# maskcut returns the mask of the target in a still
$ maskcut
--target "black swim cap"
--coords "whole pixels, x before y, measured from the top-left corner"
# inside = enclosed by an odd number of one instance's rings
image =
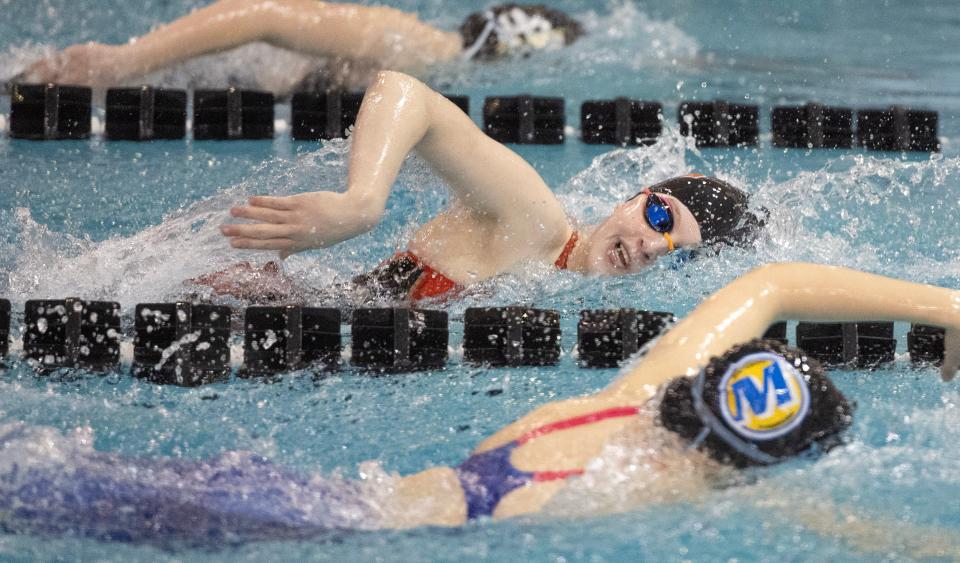
[[[719,358],[713,358],[696,378],[680,377],[670,382],[660,405],[660,423],[667,429],[677,433],[694,447],[702,449],[719,462],[741,468],[757,465],[770,465],[808,451],[824,452],[841,443],[841,434],[852,422],[852,407],[825,375],[819,363],[800,350],[772,340],[757,339],[734,348]]]
[[[544,47],[535,45],[531,35],[539,31],[539,23],[549,28],[547,32],[555,31],[561,33],[563,45],[568,45],[574,42],[584,34],[583,27],[578,21],[561,11],[547,7],[541,4],[529,5],[511,3],[492,7],[482,12],[477,12],[468,16],[460,28],[466,58],[473,59],[489,60],[515,52],[538,50]]]
[[[703,243],[725,242],[729,244],[741,245],[750,241],[763,225],[763,221],[748,210],[748,194],[733,185],[716,178],[698,175],[688,175],[670,179],[651,186],[650,191],[671,195],[689,208],[698,223]]]

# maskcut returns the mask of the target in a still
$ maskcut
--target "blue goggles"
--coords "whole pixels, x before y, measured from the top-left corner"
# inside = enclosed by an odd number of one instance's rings
[[[641,195],[647,195],[645,204],[644,217],[649,226],[655,231],[663,235],[668,244],[669,251],[673,252],[676,248],[670,233],[674,226],[674,218],[669,204],[662,197],[646,188],[628,200],[629,201]]]
[[[661,197],[647,189],[640,193],[644,193],[647,197],[644,217],[652,229],[660,233],[669,233],[672,229],[674,225],[674,219],[668,203],[664,201]]]

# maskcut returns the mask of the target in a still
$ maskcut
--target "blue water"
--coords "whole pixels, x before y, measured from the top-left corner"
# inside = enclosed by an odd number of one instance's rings
[[[544,269],[497,279],[450,308],[456,334],[466,306],[523,302],[562,310],[565,350],[574,345],[576,314],[581,308],[632,306],[685,313],[717,287],[759,264],[790,259],[837,264],[944,286],[960,288],[960,51],[960,19],[952,2],[803,1],[761,2],[570,2],[551,3],[581,16],[591,35],[565,51],[480,67],[452,64],[422,77],[440,90],[471,95],[475,120],[484,95],[524,93],[565,96],[570,126],[577,126],[580,100],[621,95],[663,101],[669,123],[681,101],[720,98],[760,104],[762,132],[768,132],[771,106],[812,101],[858,108],[897,104],[939,110],[943,153],[935,155],[838,151],[775,150],[763,135],[759,149],[696,150],[672,130],[654,147],[630,151],[583,145],[572,136],[563,147],[517,147],[555,189],[574,217],[588,224],[646,183],[691,170],[714,173],[743,185],[772,213],[767,234],[754,247],[674,268],[666,260],[640,276],[599,280]],[[835,380],[859,405],[849,444],[818,463],[796,462],[757,476],[757,483],[713,493],[701,502],[657,507],[601,517],[563,518],[570,505],[608,493],[602,484],[579,489],[539,518],[467,526],[461,529],[358,533],[327,541],[282,541],[207,550],[160,551],[151,547],[106,545],[82,539],[1,535],[0,556],[10,559],[151,560],[155,558],[245,560],[276,559],[443,560],[672,560],[695,559],[904,560],[914,556],[908,541],[894,538],[878,553],[801,527],[786,513],[763,508],[768,494],[795,499],[798,506],[832,503],[863,517],[909,531],[911,525],[941,528],[948,542],[960,537],[959,417],[957,384],[940,384],[934,369],[913,370],[903,358],[887,370],[836,373]],[[42,378],[16,363],[0,378],[0,423],[20,422],[57,431],[28,445],[45,457],[72,451],[90,435],[96,450],[142,456],[209,457],[231,450],[248,450],[304,472],[352,477],[414,472],[433,465],[458,463],[480,439],[541,403],[600,389],[616,375],[616,370],[580,371],[568,354],[557,368],[490,370],[461,365],[456,348],[448,370],[375,379],[347,371],[317,382],[295,373],[272,385],[238,381],[196,389],[154,387],[121,373]],[[347,142],[295,143],[280,134],[274,142],[170,142],[149,144],[90,142],[30,143],[0,139],[0,292],[20,310],[25,299],[71,295],[119,300],[129,317],[135,303],[181,296],[183,279],[245,259],[266,260],[268,255],[240,254],[225,247],[216,231],[229,205],[253,193],[289,194],[314,189],[340,189],[345,182]],[[0,0],[0,79],[13,73],[46,49],[91,40],[119,42],[204,3],[191,0],[123,2]],[[413,222],[423,221],[441,208],[446,198],[440,181],[413,159],[402,172],[383,223],[372,233],[330,250],[290,258],[287,271],[304,283],[325,286],[368,269],[401,246]],[[216,86],[228,76],[253,81],[250,59],[281,69],[296,66],[298,58],[260,47],[192,63],[155,77],[159,84]],[[471,1],[404,1],[392,4],[450,28],[471,10]],[[8,113],[9,99],[0,97],[0,116]]]

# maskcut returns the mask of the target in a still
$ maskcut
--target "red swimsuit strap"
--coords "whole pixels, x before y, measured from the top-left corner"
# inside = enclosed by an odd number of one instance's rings
[[[555,262],[555,266],[559,269],[564,270],[568,268],[568,260],[579,238],[579,232],[574,231],[565,246],[561,253]]]
[[[639,407],[615,407],[582,415],[550,423],[523,434],[514,441],[518,446],[544,435],[559,431],[590,424],[613,418],[619,418],[636,415],[639,411]]]
[[[515,446],[520,446],[538,437],[555,432],[598,422],[609,419],[626,417],[636,415],[639,411],[639,407],[615,407],[550,423],[523,434],[514,442]],[[584,469],[573,469],[571,470],[539,471],[532,472],[532,481],[537,482],[546,482],[566,479],[573,476],[578,476],[584,473]]]
[[[422,261],[419,257],[408,251],[399,253],[393,259],[406,258],[411,260],[422,269],[422,273],[410,292],[410,296],[413,301],[439,296],[462,289],[458,284]],[[579,233],[574,231],[556,261],[555,266],[560,269],[567,269],[569,258],[579,238]]]

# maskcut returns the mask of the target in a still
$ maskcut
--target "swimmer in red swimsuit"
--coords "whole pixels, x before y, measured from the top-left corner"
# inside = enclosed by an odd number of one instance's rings
[[[303,250],[327,248],[370,231],[380,220],[401,164],[414,151],[432,166],[445,181],[453,197],[450,206],[419,228],[399,255],[359,281],[378,281],[401,288],[399,292],[413,299],[443,295],[535,261],[590,275],[615,275],[636,272],[678,248],[743,241],[756,231],[760,222],[747,208],[747,194],[722,180],[691,174],[636,188],[638,194],[617,206],[606,220],[595,226],[575,226],[553,193],[533,167],[513,151],[488,137],[455,105],[414,78],[394,72],[383,72],[368,90],[360,111],[351,148],[346,192],[318,191],[283,197],[251,196],[248,205],[231,209],[232,216],[253,222],[226,224],[221,229],[234,248],[278,251],[281,259]]]

